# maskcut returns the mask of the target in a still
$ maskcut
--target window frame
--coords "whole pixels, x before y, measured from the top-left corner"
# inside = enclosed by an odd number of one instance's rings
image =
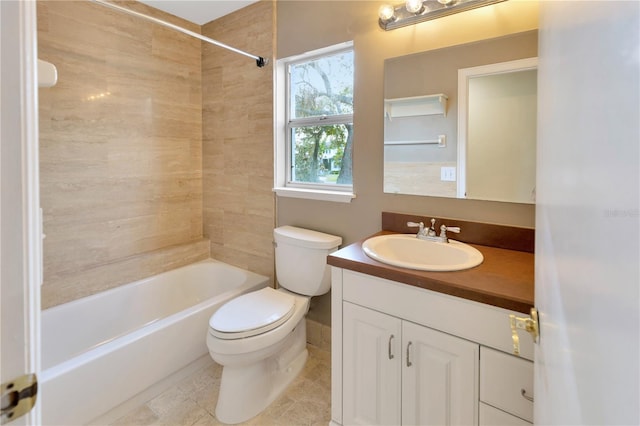
[[[291,89],[290,68],[298,64],[312,61],[319,58],[338,54],[349,51],[354,52],[353,42],[347,42],[298,55],[277,60],[275,70],[276,75],[274,91],[276,100],[274,113],[275,119],[275,156],[274,173],[275,181],[274,190],[278,196],[313,199],[342,202],[349,202],[355,197],[353,182],[349,184],[328,184],[292,181],[291,176],[293,168],[292,159],[292,130],[299,127],[322,125],[349,124],[353,125],[354,113],[328,116],[319,116],[290,119]]]

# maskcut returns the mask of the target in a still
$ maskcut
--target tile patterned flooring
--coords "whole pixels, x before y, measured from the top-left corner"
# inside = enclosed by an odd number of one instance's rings
[[[211,363],[180,382],[176,385],[145,404],[134,409],[113,423],[112,426],[156,425],[179,426],[210,426],[223,425],[215,417],[215,407],[218,395],[222,367],[212,361]],[[330,352],[308,344],[309,356],[307,362],[302,372],[282,395],[261,414],[242,425],[287,426],[303,426],[328,425],[330,421],[331,381]]]

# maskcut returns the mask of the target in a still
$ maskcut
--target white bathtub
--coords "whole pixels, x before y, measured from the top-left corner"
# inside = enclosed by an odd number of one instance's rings
[[[45,310],[42,314],[42,370],[40,381],[43,423],[47,425],[77,425],[86,424],[208,353],[205,341],[210,317],[224,302],[240,294],[264,287],[268,284],[268,278],[213,260],[205,260],[123,286]]]

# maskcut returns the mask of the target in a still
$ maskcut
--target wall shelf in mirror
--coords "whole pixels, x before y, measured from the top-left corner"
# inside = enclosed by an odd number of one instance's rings
[[[442,115],[446,118],[448,96],[442,94],[436,94],[432,95],[428,95],[408,97],[398,98],[391,98],[385,99],[385,117],[389,118],[418,116],[427,115]]]
[[[438,135],[437,139],[421,140],[391,141],[385,140],[383,145],[417,145],[432,144],[436,144],[440,147],[446,147],[446,135]]]
[[[523,110],[510,105],[520,96],[491,97],[486,95],[469,97],[467,86],[459,88],[458,70],[473,68],[536,57],[538,34],[535,30],[470,43],[385,59],[384,80],[383,111],[387,112],[390,100],[407,97],[421,98],[425,94],[445,93],[448,98],[446,106],[439,107],[447,114],[384,118],[384,164],[383,189],[384,193],[533,204],[531,179],[536,179],[532,172],[535,168],[535,127],[514,129],[526,116],[535,119],[534,92],[529,89],[527,97],[530,106],[517,120],[512,115]],[[507,109],[498,111],[480,106],[467,109],[467,100],[480,99],[486,104],[490,98]],[[485,145],[474,143],[478,123],[483,125],[482,130],[487,132],[489,142]],[[418,143],[396,143],[396,141],[413,142],[438,139],[438,135],[446,135],[446,145]],[[459,131],[461,108],[472,122]],[[497,194],[498,189],[503,189],[508,185],[518,188],[518,197],[513,197],[511,192]],[[466,161],[458,161],[459,151],[464,151]],[[465,189],[461,192],[457,185],[464,179]],[[520,81],[515,74],[509,82]],[[527,161],[512,160],[517,155]],[[473,82],[487,81],[473,77]],[[495,82],[504,80],[495,76]],[[485,183],[489,178],[493,179],[490,184]],[[506,152],[514,155],[506,158]],[[480,175],[472,170],[484,172]],[[510,86],[505,82],[505,90]]]

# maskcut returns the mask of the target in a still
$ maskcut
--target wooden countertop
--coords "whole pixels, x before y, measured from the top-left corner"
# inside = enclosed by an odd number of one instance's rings
[[[329,255],[327,261],[329,265],[399,282],[495,306],[528,314],[534,303],[534,255],[530,253],[474,244],[470,244],[483,254],[484,260],[481,265],[467,270],[450,272],[431,272],[414,270],[388,265],[370,258],[362,251],[362,241],[343,248]],[[373,236],[396,233],[388,231],[381,231]]]

